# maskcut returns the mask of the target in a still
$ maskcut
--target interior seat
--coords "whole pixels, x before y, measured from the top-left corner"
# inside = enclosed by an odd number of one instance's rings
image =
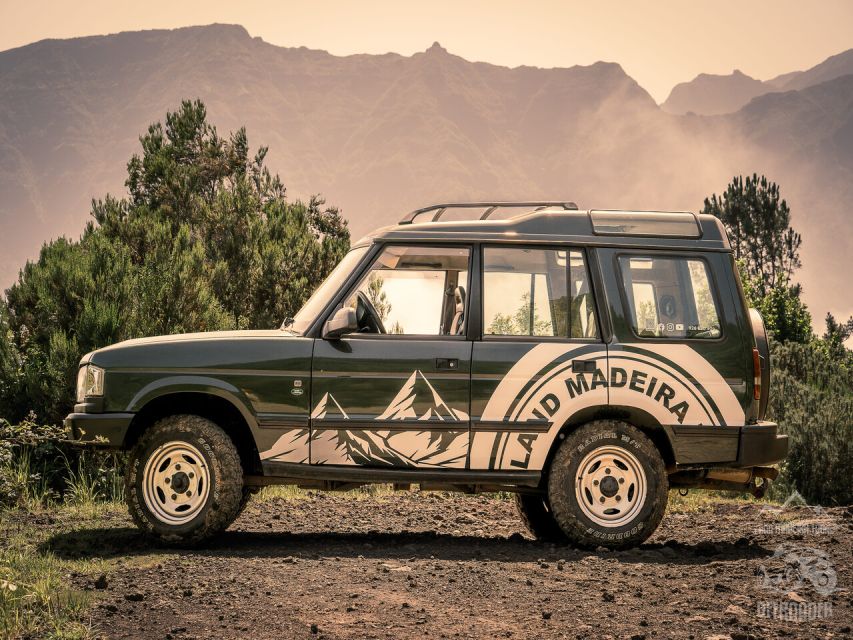
[[[452,320],[450,328],[449,335],[461,335],[464,328],[465,307],[466,299],[466,293],[464,287],[460,286],[456,286],[454,293],[454,297],[456,306],[455,314]]]

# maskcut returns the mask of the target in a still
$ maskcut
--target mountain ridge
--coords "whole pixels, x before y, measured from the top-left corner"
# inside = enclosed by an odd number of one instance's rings
[[[699,74],[692,81],[677,84],[671,91],[668,97],[660,106],[663,110],[676,115],[695,113],[703,115],[719,115],[736,111],[754,98],[768,92],[766,84],[735,69],[730,75]]]
[[[831,256],[853,252],[852,240],[829,229],[848,223],[842,212],[853,174],[853,145],[847,146],[850,111],[846,81],[837,79],[796,92],[764,94],[733,114],[680,116],[666,113],[618,63],[604,62],[565,68],[511,67],[468,61],[436,44],[410,56],[395,54],[337,56],[314,48],[277,46],[252,36],[240,25],[215,25],[38,42],[0,53],[0,220],[6,232],[0,242],[0,285],[8,286],[26,258],[35,258],[41,242],[59,235],[80,236],[93,197],[124,194],[125,164],[139,149],[138,136],[184,99],[201,98],[207,106],[209,118],[222,134],[245,124],[251,146],[269,145],[268,165],[280,174],[291,196],[305,198],[317,192],[342,209],[356,238],[380,225],[396,222],[407,211],[438,200],[572,198],[582,206],[645,209],[699,209],[705,196],[724,190],[732,175],[757,171],[780,183],[794,213],[794,226],[805,235],[803,281],[813,308],[827,292],[847,292],[846,300],[853,300],[852,286],[831,268]],[[850,314],[842,304],[831,308]]]
[[[789,72],[764,81],[753,78],[736,69],[730,75],[722,75],[701,73],[692,80],[675,85],[661,107],[664,111],[678,115],[693,113],[701,115],[718,115],[732,113],[744,107],[753,99],[771,93],[800,90],[845,76],[853,73],[853,48],[830,57],[809,69]]]

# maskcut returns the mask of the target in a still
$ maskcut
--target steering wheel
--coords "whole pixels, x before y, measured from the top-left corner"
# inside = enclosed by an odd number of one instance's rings
[[[365,293],[361,291],[357,291],[356,318],[360,333],[373,333],[386,334],[387,332],[382,322],[380,315]]]

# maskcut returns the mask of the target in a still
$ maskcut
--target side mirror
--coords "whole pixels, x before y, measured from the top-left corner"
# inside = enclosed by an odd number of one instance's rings
[[[323,339],[330,340],[335,340],[340,339],[345,334],[357,332],[358,328],[356,314],[355,310],[349,307],[343,307],[336,311],[330,319],[325,323],[322,335]]]

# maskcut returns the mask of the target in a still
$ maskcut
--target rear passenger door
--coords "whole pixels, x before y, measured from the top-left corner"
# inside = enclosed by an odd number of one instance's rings
[[[743,425],[746,384],[746,350],[730,290],[729,255],[722,253],[691,253],[658,251],[599,249],[614,333],[610,349],[610,404],[630,412],[643,411],[672,432],[715,439],[723,433],[713,427]],[[720,462],[737,459],[737,439],[729,438],[727,444],[702,441],[704,447],[720,445]],[[679,461],[689,462],[689,452],[680,452]]]
[[[558,430],[570,419],[607,404],[607,352],[600,338],[597,307],[590,281],[586,253],[580,248],[507,245],[483,245],[479,255],[479,331],[473,349],[471,383],[471,469],[540,470]]]

